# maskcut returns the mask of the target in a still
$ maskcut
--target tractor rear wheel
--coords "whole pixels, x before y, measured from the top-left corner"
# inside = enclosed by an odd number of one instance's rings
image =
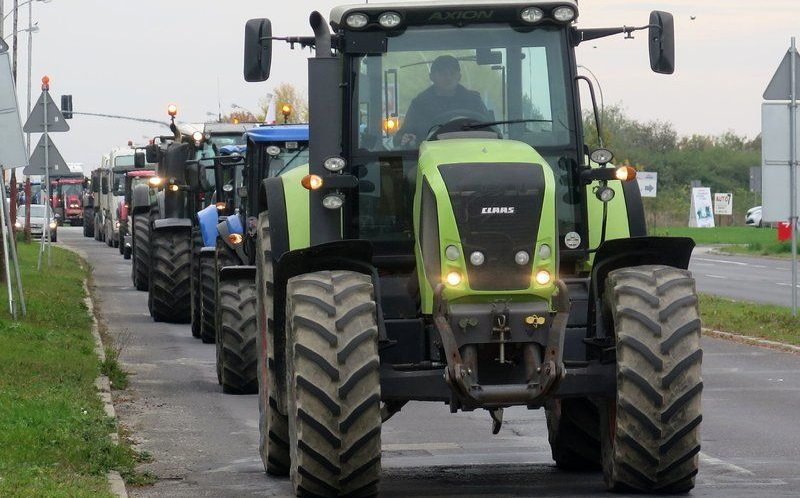
[[[191,332],[193,337],[199,338],[201,331],[201,295],[199,270],[200,260],[200,253],[203,243],[199,228],[192,228],[192,252],[190,269],[191,275],[190,285],[191,305]]]
[[[600,427],[598,406],[592,401],[587,398],[569,398],[553,400],[547,403],[545,410],[552,456],[558,468],[564,470],[577,471],[600,470],[602,467],[600,441]]]
[[[201,292],[201,318],[200,337],[203,343],[210,344],[214,343],[216,335],[215,327],[216,293],[215,286],[216,274],[215,261],[210,255],[206,255],[200,258],[199,265],[199,285]]]
[[[250,279],[240,278],[219,281],[217,288],[217,315],[216,330],[217,368],[220,373],[220,380],[224,393],[233,394],[254,394],[258,392],[256,337],[256,283]]]
[[[133,247],[133,259],[132,263],[133,269],[133,279],[135,288],[140,291],[147,291],[149,287],[150,246],[150,231],[149,216],[146,214],[140,214],[133,217],[134,230]]]
[[[287,287],[286,315],[287,345],[287,393],[292,481],[297,495],[332,496],[372,496],[377,494],[380,472],[381,445],[380,384],[376,308],[370,276],[350,271],[323,271],[304,274],[289,279]]]
[[[685,493],[692,489],[698,469],[698,454],[700,450],[701,394],[703,384],[701,378],[702,350],[700,344],[701,325],[694,279],[689,271],[665,266],[652,265],[618,269],[608,274],[604,296],[604,319],[607,330],[614,331],[616,339],[616,398],[608,401],[601,413],[601,436],[605,480],[610,490],[658,493]]]
[[[190,231],[185,229],[177,230],[161,230],[153,231],[150,236],[151,248],[151,260],[149,286],[149,293],[151,308],[151,314],[155,321],[161,321],[175,323],[188,323],[190,319],[190,282],[191,236]]]
[[[259,420],[259,452],[266,472],[271,475],[284,476],[289,474],[290,464],[289,439],[286,400],[286,389],[285,364],[282,353],[278,359],[276,356],[276,340],[274,327],[273,276],[271,238],[267,211],[259,215],[258,224],[256,266],[257,325],[256,344],[258,366]],[[280,341],[281,352],[285,352],[285,342]]]

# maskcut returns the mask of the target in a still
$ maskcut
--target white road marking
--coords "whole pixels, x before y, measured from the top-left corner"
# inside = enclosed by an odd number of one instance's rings
[[[733,473],[741,475],[745,475],[749,476],[754,474],[749,470],[726,461],[712,457],[702,452],[699,453],[700,461],[705,465],[709,465]]]
[[[709,259],[705,258],[695,258],[695,260],[702,261],[707,261],[717,263],[731,264],[741,266],[751,266],[751,265],[747,263],[727,260]]]
[[[728,277],[724,276],[708,274],[707,273],[706,277],[720,279],[728,279]]]
[[[382,444],[382,451],[432,451],[447,450],[460,449],[461,447],[455,443],[442,442],[440,443],[410,443],[406,444],[398,443],[394,443]]]

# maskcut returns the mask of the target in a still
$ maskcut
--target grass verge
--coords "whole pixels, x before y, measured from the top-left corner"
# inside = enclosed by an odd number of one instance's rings
[[[800,345],[800,318],[792,317],[790,309],[785,307],[736,301],[730,299],[700,294],[700,309],[703,326],[707,328],[753,337],[766,339],[794,345]]]
[[[662,236],[685,237],[692,238],[699,245],[725,244],[725,248],[721,248],[721,252],[748,255],[757,255],[780,256],[788,255],[791,250],[789,242],[779,242],[777,238],[777,230],[770,228],[733,227],[700,228],[684,227],[667,227],[656,229],[656,235]]]
[[[82,497],[111,496],[105,474],[114,469],[136,480],[135,466],[140,459],[127,444],[115,445],[108,436],[116,430],[114,420],[106,416],[94,385],[95,380],[101,371],[101,363],[94,353],[94,343],[91,333],[91,320],[84,302],[83,281],[88,271],[77,256],[54,246],[52,265],[41,272],[36,271],[38,244],[19,243],[18,247],[28,315],[16,323],[9,318],[7,309],[0,310],[0,450],[0,496],[59,496]],[[2,304],[7,303],[7,294],[3,285]]]

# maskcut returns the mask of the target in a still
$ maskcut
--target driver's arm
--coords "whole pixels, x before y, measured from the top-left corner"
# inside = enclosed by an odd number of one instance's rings
[[[419,137],[419,126],[423,119],[422,114],[421,107],[419,103],[419,97],[413,99],[406,113],[405,118],[401,127],[395,135],[393,141],[395,146],[404,145],[408,144],[403,142],[408,140],[410,135],[412,137],[411,142],[416,142]]]

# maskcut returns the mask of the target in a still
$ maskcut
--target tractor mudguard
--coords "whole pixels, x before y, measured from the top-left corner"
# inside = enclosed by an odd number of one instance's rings
[[[200,257],[205,258],[205,257],[209,257],[213,258],[216,250],[216,246],[205,246],[200,249]]]
[[[647,236],[608,240],[603,243],[596,252],[592,269],[588,311],[589,331],[595,330],[596,326],[601,326],[603,322],[600,316],[602,309],[599,305],[608,275],[611,271],[625,267],[660,264],[682,269],[688,269],[690,259],[695,243],[692,238],[680,237],[651,237]]]
[[[167,218],[153,221],[153,230],[157,231],[175,228],[186,228],[190,229],[192,226],[192,222],[190,219],[180,218]]]
[[[249,261],[244,251],[244,246],[241,242],[238,244],[233,244],[230,239],[229,236],[236,233],[243,235],[243,231],[235,231],[231,230],[231,224],[229,220],[234,219],[236,220],[232,226],[241,228],[241,224],[238,216],[230,216],[218,223],[216,227],[219,237],[227,247],[231,249],[237,256],[242,263]]]
[[[218,220],[218,211],[215,205],[212,204],[197,213],[201,235],[203,240],[203,245],[206,247],[214,247],[216,242],[216,238],[218,234],[217,228]]]
[[[241,222],[241,218],[238,216],[230,216],[225,219],[229,234],[237,233],[244,236],[244,228]]]
[[[256,267],[248,265],[241,265],[239,266],[230,266],[224,267],[219,270],[219,280],[222,281],[246,279],[255,283],[256,275]]]
[[[150,187],[146,185],[137,185],[133,191],[131,206],[131,214],[136,215],[149,210],[151,205],[150,198]]]

